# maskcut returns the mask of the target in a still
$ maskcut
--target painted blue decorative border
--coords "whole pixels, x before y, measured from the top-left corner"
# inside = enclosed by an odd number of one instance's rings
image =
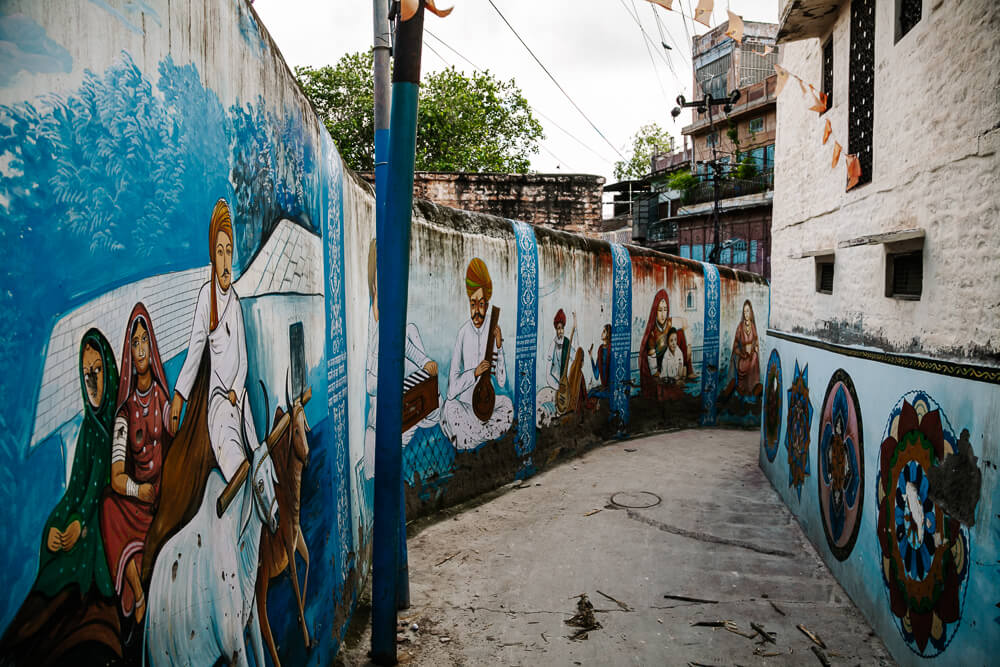
[[[616,421],[620,435],[627,431],[630,416],[629,409],[631,371],[630,367],[631,345],[632,296],[632,273],[631,260],[628,250],[620,244],[610,243],[613,261],[612,298],[612,323],[610,368],[612,383],[610,404],[611,418]]]
[[[702,263],[704,274],[705,298],[702,373],[702,403],[703,413],[700,421],[701,425],[715,425],[717,420],[717,404],[720,325],[720,278],[716,266],[706,263]]]
[[[516,241],[518,262],[517,299],[517,313],[515,405],[517,423],[516,450],[519,458],[530,457],[536,447],[536,420],[535,415],[538,312],[538,260],[537,245],[532,225],[523,222],[511,221]],[[529,458],[524,463],[518,477],[526,477],[533,473],[533,465]]]
[[[343,195],[343,171],[340,157],[330,137],[325,135],[323,144],[328,187],[323,190],[326,201],[323,233],[324,247],[325,296],[327,328],[326,340],[328,417],[332,426],[335,469],[340,471],[333,493],[337,519],[337,557],[334,564],[336,581],[345,581],[350,555],[353,551],[353,535],[351,523],[351,501],[348,441],[347,382],[347,348],[345,318]]]

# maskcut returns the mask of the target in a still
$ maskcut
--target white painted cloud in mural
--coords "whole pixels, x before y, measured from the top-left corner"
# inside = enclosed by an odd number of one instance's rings
[[[18,13],[0,16],[0,87],[8,87],[14,83],[22,71],[30,74],[63,72],[68,73],[72,70],[73,59],[70,54],[64,47],[48,37],[44,28],[27,16]]]

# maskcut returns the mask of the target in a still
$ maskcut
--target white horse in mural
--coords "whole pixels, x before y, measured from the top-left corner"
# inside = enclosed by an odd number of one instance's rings
[[[254,597],[262,529],[265,524],[273,534],[278,525],[278,511],[274,486],[275,474],[266,443],[262,443],[253,451],[250,474],[228,509],[219,518],[215,503],[227,484],[218,469],[213,469],[209,476],[201,506],[196,516],[163,546],[156,561],[150,584],[144,656],[153,665],[214,665],[221,657],[225,663],[236,666],[248,665],[244,632],[248,625],[256,665],[265,665],[260,620],[255,611]]]

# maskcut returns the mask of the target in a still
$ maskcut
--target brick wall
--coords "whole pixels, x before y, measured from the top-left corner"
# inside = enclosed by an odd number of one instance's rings
[[[485,213],[555,229],[580,233],[595,233],[599,231],[602,216],[601,199],[605,179],[601,176],[578,174],[509,174],[416,172],[414,184],[414,195],[438,204],[469,211]],[[373,183],[373,176],[366,172],[362,178]]]

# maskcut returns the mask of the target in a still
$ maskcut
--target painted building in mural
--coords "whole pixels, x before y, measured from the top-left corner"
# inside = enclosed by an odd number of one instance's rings
[[[1000,63],[1000,9],[992,2],[817,2],[783,1],[779,34],[785,68],[804,83],[789,82],[779,100],[774,206],[771,327],[762,354],[766,360],[760,464],[836,577],[901,664],[993,664],[1000,647],[1000,484],[995,463],[1000,455],[1000,288],[995,249],[1000,239],[1000,164],[996,73]],[[862,166],[858,184],[848,190],[843,167],[830,169],[834,144],[831,137]],[[829,94],[827,111],[810,110],[809,84]]]
[[[25,2],[0,5],[0,46],[8,56],[0,80],[0,232],[6,260],[0,307],[4,330],[0,392],[6,407],[0,441],[5,548],[0,556],[0,662],[7,664],[248,664],[328,664],[336,654],[370,569],[379,300],[376,286],[374,205],[370,187],[347,170],[248,2],[213,0],[207,13],[195,2]],[[607,437],[667,426],[727,423],[756,427],[764,389],[761,357],[768,343],[769,292],[761,277],[419,201],[414,210],[402,443],[408,510],[413,516],[525,476]]]

